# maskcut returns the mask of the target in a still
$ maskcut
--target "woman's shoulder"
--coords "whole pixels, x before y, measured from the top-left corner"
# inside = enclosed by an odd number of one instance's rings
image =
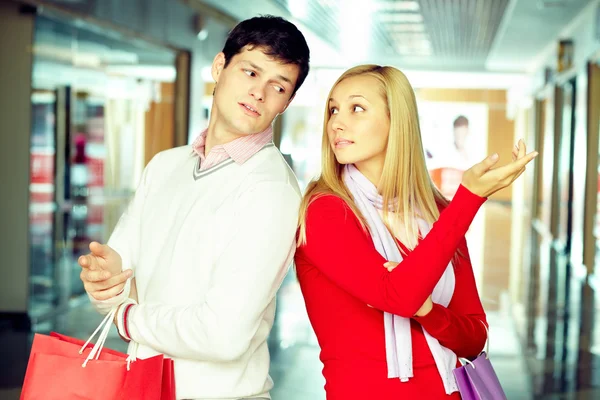
[[[332,193],[321,193],[310,198],[305,214],[303,227],[299,230],[301,237],[300,242],[301,244],[298,249],[301,253],[309,248],[314,250],[320,248],[325,245],[330,246],[341,238],[340,232],[344,232],[346,238],[350,236],[355,237],[364,235],[363,228],[359,218],[345,200],[341,197]],[[339,245],[347,245],[347,243],[341,244]]]
[[[325,207],[342,207],[349,208],[345,200],[344,200],[339,196],[333,193],[319,193],[311,196],[309,200],[308,209],[315,209]]]
[[[307,217],[309,220],[320,219],[335,219],[349,215],[355,216],[352,210],[345,200],[335,194],[329,193],[320,193],[322,194],[313,195],[308,202],[307,211]]]

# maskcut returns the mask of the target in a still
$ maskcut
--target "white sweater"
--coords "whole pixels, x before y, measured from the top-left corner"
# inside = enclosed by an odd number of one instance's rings
[[[275,308],[275,295],[293,259],[297,218],[301,194],[295,177],[276,148],[271,143],[240,166],[231,159],[200,173],[197,168],[198,158],[187,145],[160,153],[146,167],[142,180],[128,208],[119,221],[108,243],[122,255],[124,269],[131,267],[134,271],[140,304],[132,309],[129,318],[129,329],[132,339],[139,344],[138,357],[145,358],[162,353],[174,359],[177,399],[233,399],[269,396],[273,383],[269,375],[269,354],[266,340],[273,324]],[[92,301],[99,312],[106,313],[129,296],[129,281],[123,294],[107,301]]]

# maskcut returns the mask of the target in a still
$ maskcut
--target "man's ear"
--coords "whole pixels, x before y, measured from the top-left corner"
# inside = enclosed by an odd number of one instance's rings
[[[225,67],[225,60],[226,62],[225,56],[223,52],[219,52],[215,57],[212,64],[211,73],[212,77],[216,83],[217,82],[218,82],[220,75],[222,71]]]

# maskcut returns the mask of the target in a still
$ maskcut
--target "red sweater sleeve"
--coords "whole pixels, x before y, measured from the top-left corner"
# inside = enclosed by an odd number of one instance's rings
[[[422,325],[425,330],[434,337],[445,347],[456,353],[458,357],[472,358],[478,355],[485,345],[487,334],[483,323],[487,324],[486,317],[477,291],[476,284],[467,248],[466,241],[463,240],[460,246],[461,251],[465,257],[460,257],[459,261],[455,268],[455,278],[456,283],[454,293],[451,301],[447,308],[435,303],[432,310],[426,316],[413,318]]]
[[[378,309],[408,318],[413,317],[431,293],[454,254],[460,242],[478,210],[485,200],[460,186],[452,201],[441,214],[429,233],[401,263],[390,273],[382,266],[387,261],[376,250],[370,237],[363,231],[357,218],[342,199],[332,196],[325,196],[314,200],[308,208],[306,224],[307,243],[300,249],[308,261],[322,272],[327,278],[358,299]]]

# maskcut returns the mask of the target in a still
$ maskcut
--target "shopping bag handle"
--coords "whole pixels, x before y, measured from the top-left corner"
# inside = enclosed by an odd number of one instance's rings
[[[97,361],[99,357],[107,337],[113,320],[118,308],[119,307],[113,307],[96,329],[84,344],[79,351],[79,354],[83,354],[84,350],[93,339],[100,330],[99,338],[81,366],[85,368],[87,364],[90,360],[94,359],[94,356]]]
[[[108,336],[112,323],[119,308],[120,305],[113,307],[96,329],[84,344],[79,351],[79,354],[84,354],[82,353],[100,330],[100,334],[97,341],[81,366],[85,368],[88,362],[93,359],[99,360],[98,359]],[[137,360],[137,354],[139,346],[137,342],[133,342],[130,354],[127,358],[127,369],[129,372],[131,363]]]

